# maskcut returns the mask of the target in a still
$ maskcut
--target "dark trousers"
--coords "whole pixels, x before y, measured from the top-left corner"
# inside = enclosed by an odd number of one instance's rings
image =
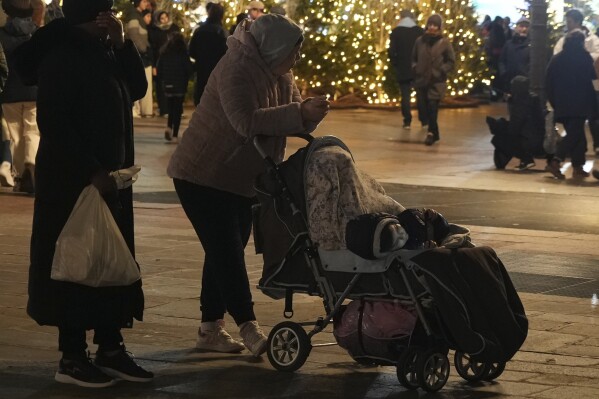
[[[12,157],[10,149],[10,140],[2,141],[0,137],[0,163],[4,162],[5,161],[12,164]]]
[[[439,100],[429,99],[428,96],[428,88],[422,88],[417,90],[417,96],[419,101],[421,101],[421,106],[425,113],[428,123],[428,132],[431,132],[437,138],[439,138],[439,129],[437,121],[438,116]]]
[[[156,96],[160,115],[164,115],[168,113],[168,109],[167,98],[164,92],[164,89],[162,83],[162,79],[155,76],[153,79],[154,83],[154,87],[156,91]]]
[[[593,120],[589,120],[589,126],[593,143],[593,148],[595,149],[599,148],[599,119],[595,119]]]
[[[168,108],[168,115],[167,126],[172,129],[172,133],[173,137],[177,137],[180,126],[183,109],[184,96],[167,96]]]
[[[253,203],[253,199],[198,185],[174,178],[175,188],[183,208],[198,236],[205,251],[205,256],[200,299],[203,322],[215,321],[224,317],[225,312],[229,313],[238,325],[255,318],[244,256],[244,249],[249,239],[252,223],[251,207]]]
[[[86,336],[86,329],[73,329],[66,327],[59,327],[59,350],[65,354],[79,354],[87,349]],[[98,350],[109,351],[119,349],[123,339],[119,327],[116,328],[98,328],[94,330],[94,335],[93,342],[98,345]]]
[[[399,83],[399,85],[401,96],[401,110],[403,117],[403,121],[404,125],[410,125],[412,120],[411,111],[411,103],[412,81],[404,81]]]
[[[566,136],[559,142],[555,156],[563,161],[569,154],[570,156],[573,167],[582,166],[586,163],[586,159],[585,155],[587,147],[587,143],[584,130],[585,122],[585,118],[575,117],[571,118],[564,118],[562,122],[566,131]]]

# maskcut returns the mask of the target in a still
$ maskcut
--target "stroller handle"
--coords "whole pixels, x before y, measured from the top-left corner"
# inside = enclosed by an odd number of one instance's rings
[[[266,152],[264,148],[263,143],[266,139],[273,136],[263,135],[256,135],[253,139],[253,144],[256,149],[262,158],[266,160],[270,157]],[[301,138],[305,140],[309,143],[313,141],[314,137],[309,134],[297,134],[291,135],[286,137],[296,137]]]

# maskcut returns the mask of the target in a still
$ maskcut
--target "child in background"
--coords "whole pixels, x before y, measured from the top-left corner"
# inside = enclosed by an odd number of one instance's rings
[[[192,66],[183,35],[178,32],[174,32],[169,38],[166,44],[161,49],[157,67],[157,75],[162,83],[164,92],[167,99],[168,113],[167,129],[165,131],[165,139],[169,142],[177,142],[179,128],[183,111],[183,104],[188,84],[189,78],[192,72]]]

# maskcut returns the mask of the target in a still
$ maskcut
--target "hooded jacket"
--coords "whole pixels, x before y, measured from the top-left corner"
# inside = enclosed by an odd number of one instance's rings
[[[251,142],[256,135],[270,136],[264,143],[265,149],[277,164],[283,160],[286,142],[285,136],[309,132],[303,122],[301,114],[301,98],[291,71],[281,76],[275,76],[260,55],[256,42],[249,31],[250,21],[245,21],[227,40],[228,50],[211,74],[200,102],[192,115],[189,125],[171,159],[167,171],[169,177],[247,197],[254,197],[253,183],[258,174],[264,170],[265,163]]]
[[[530,62],[530,41],[529,37],[516,34],[507,42],[503,48],[499,62],[499,72],[507,88],[515,76],[529,76]]]
[[[56,241],[72,210],[82,189],[91,183],[91,177],[100,170],[110,171],[130,167],[134,163],[132,102],[145,94],[147,87],[141,59],[132,42],[127,40],[121,50],[114,49],[80,29],[69,25],[63,17],[53,21],[37,31],[29,41],[20,47],[17,53],[17,69],[26,84],[38,84],[37,117],[40,134],[40,143],[36,161],[36,192],[31,243],[28,314],[41,325],[67,325],[73,328],[89,329],[104,325],[131,326],[133,317],[141,320],[144,300],[140,281],[129,286],[93,288],[71,283],[52,280],[50,274]],[[106,200],[128,247],[134,255],[132,192],[129,188]]]

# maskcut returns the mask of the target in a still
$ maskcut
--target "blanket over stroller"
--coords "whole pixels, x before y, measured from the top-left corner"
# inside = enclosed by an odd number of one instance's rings
[[[386,194],[382,186],[373,178],[357,168],[350,153],[337,146],[328,146],[317,149],[307,166],[305,180],[307,215],[310,237],[319,244],[319,248],[327,250],[346,249],[345,233],[348,222],[361,215],[382,212],[398,216],[405,208]]]

